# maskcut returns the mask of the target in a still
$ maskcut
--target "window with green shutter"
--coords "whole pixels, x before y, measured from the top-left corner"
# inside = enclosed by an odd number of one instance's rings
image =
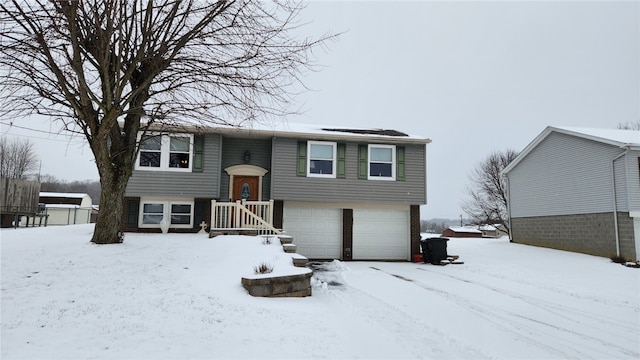
[[[377,144],[370,144],[368,145],[362,144],[358,146],[358,179],[365,180],[378,180],[405,181],[405,148],[393,145]]]

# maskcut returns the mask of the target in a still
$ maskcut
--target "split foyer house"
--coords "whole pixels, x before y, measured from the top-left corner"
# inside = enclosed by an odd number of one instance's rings
[[[283,124],[276,128],[175,128],[148,134],[142,141],[136,165],[126,191],[124,221],[127,231],[158,231],[163,224],[171,231],[198,231],[203,221],[209,225],[211,231],[265,226],[274,233],[282,231],[293,237],[299,253],[313,259],[364,259],[409,260],[419,251],[420,205],[426,204],[426,146],[431,140],[393,130],[344,128],[291,124]]]
[[[626,130],[555,127],[548,127],[541,133],[502,171],[507,183],[508,207],[513,242],[573,251],[608,257],[621,256],[628,260],[638,260],[640,253],[640,131]]]

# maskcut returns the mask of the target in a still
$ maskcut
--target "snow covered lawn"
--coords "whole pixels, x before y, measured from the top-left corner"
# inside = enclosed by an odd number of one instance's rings
[[[275,271],[290,272],[290,254],[284,254],[277,244],[263,245],[259,238],[232,236],[209,239],[206,235],[172,234],[126,234],[124,244],[99,246],[89,243],[93,225],[1,230],[1,359],[155,359],[268,358],[509,359],[523,358],[640,359],[640,270],[611,263],[609,259],[508,243],[506,239],[450,239],[447,252],[460,255],[465,265],[434,266],[429,264],[373,262],[332,262],[316,273],[312,298],[253,298],[241,287],[240,280],[262,262],[274,264]]]

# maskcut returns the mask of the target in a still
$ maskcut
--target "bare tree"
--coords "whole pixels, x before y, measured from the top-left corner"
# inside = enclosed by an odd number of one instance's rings
[[[35,172],[38,168],[38,159],[36,155],[33,143],[28,140],[29,139],[23,140],[16,139],[9,141],[6,137],[0,138],[0,178],[13,179],[24,179],[28,176],[30,172]]]
[[[300,25],[295,22],[303,6],[297,4],[243,0],[200,1],[196,0],[68,0],[62,1],[40,0],[22,1],[12,0],[0,3],[0,63],[3,79],[0,86],[0,116],[23,116],[35,113],[47,115],[60,121],[65,129],[83,134],[92,150],[102,185],[101,208],[92,241],[96,243],[121,242],[118,234],[126,186],[131,175],[140,140],[151,126],[208,125],[237,125],[271,116],[280,116],[292,113],[293,85],[300,84],[299,74],[311,67],[310,51],[334,36],[326,35],[316,39],[295,40],[294,33]]]
[[[623,130],[633,130],[640,131],[640,120],[639,120],[635,123],[630,122],[620,123],[618,124],[617,128]]]
[[[509,149],[504,152],[494,152],[476,167],[472,172],[470,176],[471,183],[467,189],[468,199],[462,204],[462,208],[475,224],[503,224],[509,230],[507,211],[507,201],[505,184],[501,175],[501,171],[519,154],[516,151]]]

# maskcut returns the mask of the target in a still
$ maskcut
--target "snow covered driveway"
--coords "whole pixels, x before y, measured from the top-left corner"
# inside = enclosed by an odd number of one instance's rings
[[[410,339],[421,355],[434,358],[507,358],[558,358],[605,359],[636,358],[640,357],[638,303],[611,299],[608,294],[583,294],[550,284],[524,280],[502,273],[481,272],[471,273],[461,267],[448,266],[443,268],[420,264],[414,265],[391,263],[349,263],[350,271],[345,277],[347,284],[343,292],[333,291],[334,295],[346,304],[363,304],[355,312],[357,316],[367,318],[400,339]]]
[[[297,299],[251,298],[240,285],[240,278],[265,259],[279,267],[288,260],[277,244],[266,246],[253,237],[222,237],[209,239],[202,235],[172,234],[167,235],[127,234],[124,244],[104,246],[90,245],[91,226],[78,226],[9,230],[1,230],[2,359],[211,359],[215,358],[444,359],[567,359],[640,359],[640,270],[617,265],[604,258],[512,244],[504,239],[451,239],[448,253],[460,255],[465,264],[442,266],[418,263],[356,262],[335,262],[327,264],[328,271],[316,271],[313,297]]]

